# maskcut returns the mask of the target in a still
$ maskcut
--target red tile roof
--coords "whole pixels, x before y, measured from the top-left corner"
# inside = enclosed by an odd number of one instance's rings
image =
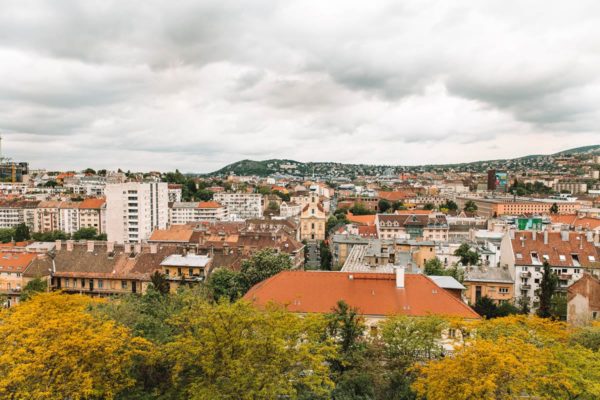
[[[400,201],[411,197],[415,197],[413,192],[403,191],[382,191],[378,192],[378,194],[379,199],[384,199],[390,201]]]
[[[23,272],[31,263],[36,257],[36,254],[26,253],[0,252],[0,272]]]
[[[243,298],[260,306],[273,302],[287,306],[290,311],[304,313],[329,313],[339,300],[343,300],[351,306],[358,308],[363,315],[384,316],[399,315],[422,316],[431,314],[453,316],[468,318],[479,318],[478,314],[465,304],[437,285],[427,276],[419,274],[405,274],[405,288],[396,288],[395,274],[334,272],[326,271],[284,271],[256,285]]]
[[[207,201],[205,202],[199,202],[197,208],[219,208],[223,207],[221,204],[215,201]]]
[[[574,267],[575,266],[572,256],[575,253],[578,257],[580,266],[585,267],[600,266],[600,261],[598,251],[595,246],[593,241],[588,241],[585,233],[573,232],[568,232],[568,240],[563,240],[562,236],[562,232],[547,232],[548,240],[547,244],[544,243],[544,232],[516,231],[514,237],[511,241],[516,265],[534,265],[532,258],[532,253],[537,253],[537,258],[541,264],[547,255],[549,264],[553,266]],[[561,260],[561,254],[565,258]]]
[[[100,209],[105,204],[106,200],[103,198],[87,198],[89,199],[84,199],[79,205],[80,210],[81,209]]]
[[[375,215],[353,215],[350,211],[346,216],[349,221],[357,224],[364,225],[374,225],[375,223]]]

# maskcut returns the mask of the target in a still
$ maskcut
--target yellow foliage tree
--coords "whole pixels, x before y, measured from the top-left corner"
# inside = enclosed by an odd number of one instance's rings
[[[569,331],[564,324],[533,317],[519,316],[512,316],[480,322],[472,332],[473,337],[469,340],[453,354],[445,358],[418,365],[414,369],[418,376],[412,387],[418,395],[429,400],[492,400],[526,398],[547,399],[597,399],[600,395],[600,357],[597,353],[578,345],[568,344]]]
[[[66,295],[58,293],[37,294],[30,300],[11,309],[0,311],[0,388],[0,399],[111,399],[122,390],[136,383],[129,373],[137,356],[145,355],[149,343],[143,339],[131,337],[128,330],[110,321],[99,320],[85,311],[89,306],[98,301],[79,295]]]
[[[180,332],[174,341],[166,346],[174,364],[174,381],[184,394],[185,398],[196,399],[257,399],[296,398],[302,390],[316,396],[326,396],[334,386],[329,377],[329,370],[326,360],[333,356],[333,346],[323,341],[324,319],[310,316],[302,318],[278,308],[270,307],[266,310],[259,310],[247,303],[240,301],[232,304],[224,302],[214,305],[199,300],[172,320]]]

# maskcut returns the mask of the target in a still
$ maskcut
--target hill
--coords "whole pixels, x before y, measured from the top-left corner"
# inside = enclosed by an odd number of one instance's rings
[[[403,172],[443,171],[447,170],[480,172],[490,169],[513,169],[526,168],[551,169],[554,165],[552,161],[554,157],[569,155],[581,155],[600,154],[600,145],[594,145],[570,149],[548,155],[529,155],[512,159],[485,160],[465,163],[409,166],[373,165],[363,164],[349,164],[330,162],[302,162],[286,159],[271,159],[262,161],[244,160],[233,163],[206,175],[211,176],[219,176],[236,175],[241,176],[254,175],[258,176],[281,175],[294,176],[347,177],[351,178],[357,176],[364,175],[393,176]]]

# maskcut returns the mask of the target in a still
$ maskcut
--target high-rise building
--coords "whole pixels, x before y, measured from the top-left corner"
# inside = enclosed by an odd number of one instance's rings
[[[492,170],[488,170],[487,189],[491,191],[507,192],[508,188],[508,173],[505,171]]]
[[[108,239],[117,243],[135,243],[147,240],[154,229],[166,229],[168,222],[168,184],[160,182],[145,183],[129,182],[130,183],[110,184],[106,186],[106,228]]]
[[[258,218],[262,218],[263,202],[262,195],[255,193],[214,193],[214,200],[227,208],[229,217],[234,220],[242,220]]]

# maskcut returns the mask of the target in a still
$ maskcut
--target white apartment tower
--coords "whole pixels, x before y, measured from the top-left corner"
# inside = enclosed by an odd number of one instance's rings
[[[128,183],[110,184],[106,186],[106,228],[108,240],[118,243],[135,243],[147,240],[154,229],[167,229],[169,211],[168,206],[168,184],[160,182],[145,183],[129,182]]]
[[[263,208],[262,204],[263,198],[261,194],[253,193],[215,193],[213,198],[214,200],[227,208],[230,220],[244,220],[257,218],[261,218]]]

